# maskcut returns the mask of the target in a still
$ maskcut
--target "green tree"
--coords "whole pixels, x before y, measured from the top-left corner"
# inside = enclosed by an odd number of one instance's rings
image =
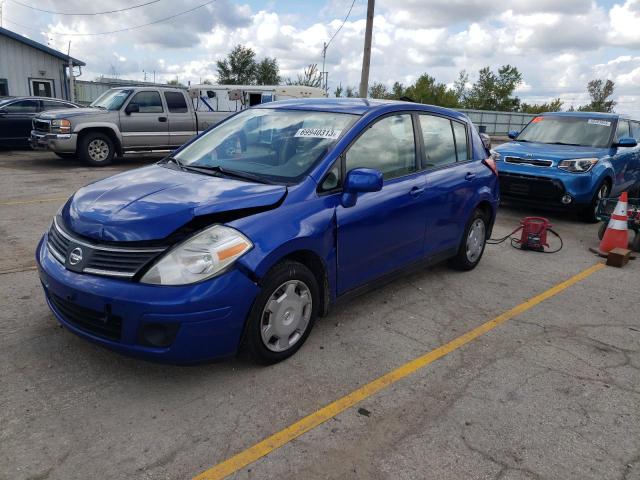
[[[407,88],[404,92],[406,96],[419,103],[436,105],[446,107],[454,108],[460,106],[455,91],[449,88],[443,83],[437,83],[435,78],[425,73],[419,77],[415,83]]]
[[[391,89],[390,98],[393,99],[398,100],[401,98],[406,96],[406,90],[403,84],[399,82],[395,81]]]
[[[167,85],[178,86],[183,87],[181,86],[185,86],[180,82],[179,81],[177,77],[176,78],[171,80],[167,82]]]
[[[515,66],[505,65],[499,69],[497,74],[491,71],[490,67],[486,67],[480,70],[478,79],[473,86],[464,99],[464,106],[468,108],[486,110],[511,111],[518,111],[520,104],[520,98],[513,96],[514,91],[522,83],[522,75]]]
[[[548,103],[536,104],[532,104],[522,103],[520,109],[521,112],[526,113],[537,114],[547,112],[556,112],[561,111],[563,104],[559,97]]]
[[[390,97],[390,93],[387,89],[386,85],[380,82],[374,82],[369,88],[368,97],[375,99],[385,99]]]
[[[226,59],[217,62],[218,80],[219,84],[239,84],[241,85],[254,83],[256,70],[255,53],[252,49],[241,45],[236,45],[228,55]]]
[[[464,104],[465,99],[467,94],[467,85],[469,81],[469,76],[465,69],[459,72],[458,77],[454,83],[453,89],[460,104]]]
[[[336,98],[341,98],[344,90],[341,83],[335,88],[334,94]]]
[[[297,78],[294,82],[290,79],[286,80],[288,85],[301,85],[313,87],[320,87],[322,83],[322,73],[318,69],[317,64],[309,64],[304,70],[303,74],[298,74]]]
[[[610,80],[594,79],[589,82],[587,88],[589,94],[591,98],[591,103],[587,105],[581,106],[577,109],[581,111],[608,112],[612,112],[616,102],[610,98],[614,92],[615,83]]]
[[[279,73],[279,66],[276,58],[265,57],[265,58],[256,64],[255,71],[255,83],[258,85],[278,85],[281,80]]]
[[[351,86],[347,86],[345,92],[345,96],[348,98],[357,98],[359,95],[359,93],[356,88]]]

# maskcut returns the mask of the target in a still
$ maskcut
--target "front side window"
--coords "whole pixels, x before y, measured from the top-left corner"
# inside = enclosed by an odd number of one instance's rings
[[[631,129],[631,136],[639,142],[640,142],[640,122],[632,121],[631,123],[630,121]]]
[[[93,102],[89,105],[92,107],[100,108],[108,110],[119,110],[133,91],[132,89],[113,89],[105,92]]]
[[[443,166],[456,163],[457,159],[456,148],[451,121],[447,118],[430,115],[420,115],[420,121],[421,131],[423,136],[427,168]],[[465,151],[466,149],[466,140],[465,142]],[[464,155],[466,160],[466,152]]]
[[[177,92],[164,92],[165,98],[169,112],[174,113],[188,113],[187,104],[185,100],[184,94]]]
[[[363,133],[349,149],[345,156],[346,172],[356,168],[371,168],[381,172],[385,180],[402,176],[416,171],[416,156],[412,117],[408,114],[399,114],[386,117],[376,122]]]
[[[616,140],[619,140],[624,137],[629,137],[630,133],[629,122],[625,120],[619,120],[618,122],[616,134]]]
[[[160,95],[157,91],[144,91],[136,93],[130,102],[129,105],[137,104],[139,107],[139,113],[163,113],[163,108],[162,103]]]
[[[522,131],[516,139],[520,142],[533,142],[558,145],[583,146],[587,147],[606,148],[610,145],[610,139],[612,135],[613,123],[611,118],[596,116],[591,117],[587,115],[581,116],[542,115],[534,118]]]
[[[34,100],[24,100],[12,103],[4,107],[3,110],[8,113],[17,113],[15,114],[24,113],[36,113],[38,110],[38,101]]]
[[[223,170],[247,173],[271,181],[287,183],[295,183],[312,169],[334,146],[336,142],[358,117],[355,115],[329,112],[254,108],[244,111],[222,123],[183,149],[174,156],[183,166],[214,170],[219,167]]]

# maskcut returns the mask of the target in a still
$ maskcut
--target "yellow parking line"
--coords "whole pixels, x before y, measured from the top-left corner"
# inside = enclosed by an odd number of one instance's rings
[[[333,402],[230,458],[197,475],[193,480],[213,480],[222,479],[236,472],[288,443],[383,389],[393,384],[444,356],[456,350],[507,321],[529,310],[544,301],[558,294],[603,268],[605,264],[599,263],[590,267],[565,281],[534,297],[455,339],[411,361],[361,387],[349,394]]]
[[[24,200],[16,201],[0,202],[0,206],[21,205],[30,204],[59,201],[64,201],[68,199],[68,197],[59,197],[57,198],[48,198],[42,199]]]

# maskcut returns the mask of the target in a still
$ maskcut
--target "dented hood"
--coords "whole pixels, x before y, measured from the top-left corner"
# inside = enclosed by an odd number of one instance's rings
[[[157,164],[119,174],[81,188],[63,208],[62,215],[66,227],[80,235],[101,241],[146,241],[163,239],[196,217],[229,211],[272,206],[278,203],[286,193],[286,186],[260,184],[175,170]]]

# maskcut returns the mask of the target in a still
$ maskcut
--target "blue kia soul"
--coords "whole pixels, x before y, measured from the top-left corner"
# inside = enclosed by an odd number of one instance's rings
[[[454,268],[468,270],[477,266],[492,228],[498,201],[498,177],[493,161],[468,117],[451,110],[404,102],[323,99],[276,102],[240,112],[207,131],[157,164],[122,173],[79,189],[59,211],[37,249],[37,261],[48,304],[59,321],[72,332],[120,352],[173,363],[191,363],[234,354],[241,347],[260,363],[276,362],[293,354],[308,337],[316,315],[324,315],[335,300],[361,291],[407,267],[449,260]]]
[[[520,203],[575,210],[587,221],[595,221],[597,205],[600,199],[618,195],[624,191],[631,191],[634,195],[640,184],[640,122],[627,119],[617,114],[609,114],[585,112],[560,112],[544,114],[534,118],[521,132],[510,132],[509,136],[515,141],[501,145],[496,148],[502,198]]]

